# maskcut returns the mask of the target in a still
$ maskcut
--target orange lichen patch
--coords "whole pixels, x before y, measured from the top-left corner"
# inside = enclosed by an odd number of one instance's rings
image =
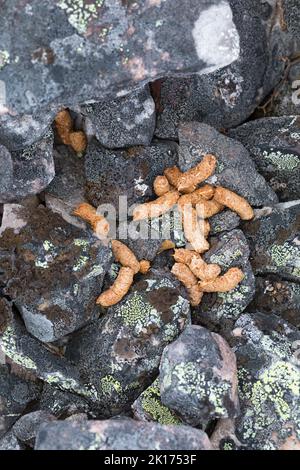
[[[171,186],[173,186],[178,189],[179,183],[179,181],[183,174],[179,169],[178,167],[174,166],[175,167],[171,167],[164,170],[164,174],[168,180]],[[184,192],[189,193],[190,193],[194,191],[196,187],[192,186],[189,188]]]
[[[118,261],[122,266],[131,268],[135,274],[139,272],[140,270],[140,264],[135,255],[125,244],[117,240],[112,240],[111,244],[112,246],[112,250],[116,261]]]
[[[238,268],[230,268],[225,274],[219,277],[212,281],[203,281],[199,283],[201,291],[206,292],[226,292],[230,291],[236,287],[244,278],[244,273]]]
[[[69,133],[69,139],[71,147],[73,148],[75,152],[80,153],[84,152],[86,150],[87,144],[87,140],[86,136],[83,131],[78,131],[74,132]]]
[[[133,282],[134,272],[131,268],[127,267],[121,267],[117,277],[114,283],[109,289],[105,291],[97,298],[96,303],[97,305],[101,305],[103,307],[108,307],[116,304],[121,301],[123,297],[127,294]]]
[[[173,266],[171,271],[174,275],[186,288],[189,294],[191,305],[195,306],[199,304],[202,298],[203,293],[199,287],[197,278],[194,275],[189,268],[189,267],[184,264],[180,263],[175,263]]]
[[[165,194],[171,190],[171,188],[167,178],[164,176],[157,176],[154,181],[153,185],[155,194],[158,196],[161,196]]]
[[[205,227],[203,221],[198,222],[198,218],[196,210],[194,208],[190,208],[187,210],[185,209],[182,214],[183,216],[183,225],[185,237],[190,244],[192,245],[193,249],[199,253],[203,253],[209,249],[209,244],[205,237]]]
[[[147,260],[141,260],[139,264],[140,266],[139,272],[142,274],[147,274],[150,269],[151,265],[149,261]]]
[[[218,277],[221,271],[221,269],[218,265],[214,264],[208,264],[201,258],[200,254],[194,251],[185,249],[177,249],[174,254],[174,258],[176,262],[183,263],[187,265],[191,271],[198,279],[205,280],[212,280]]]
[[[94,207],[87,203],[82,203],[77,206],[73,212],[73,215],[79,217],[90,224],[93,230],[97,235],[101,237],[105,237],[108,235],[110,228],[109,224],[106,219],[102,215],[98,214]]]
[[[221,187],[217,187],[214,196],[214,200],[223,205],[227,207],[238,214],[242,220],[251,220],[254,216],[254,212],[252,208],[248,202],[244,198],[229,190],[225,188]]]
[[[69,145],[70,143],[69,135],[72,130],[73,124],[71,116],[68,110],[62,110],[56,115],[55,120],[56,129],[59,136],[62,141],[65,145]]]
[[[145,219],[150,218],[155,218],[167,212],[175,205],[178,200],[180,196],[177,190],[173,190],[160,197],[155,200],[138,206],[134,209],[133,214],[133,220],[136,221]]]
[[[220,212],[224,209],[224,206],[215,200],[214,199],[210,200],[201,199],[203,200],[201,202],[199,198],[199,202],[196,205],[197,215],[198,213],[199,218],[207,219],[215,215]]]
[[[215,156],[211,155],[205,155],[200,163],[180,176],[177,183],[178,185],[177,187],[179,191],[185,193],[190,192],[190,188],[192,187],[196,188],[198,184],[202,183],[204,181],[211,176],[212,176],[215,170],[217,161]]]

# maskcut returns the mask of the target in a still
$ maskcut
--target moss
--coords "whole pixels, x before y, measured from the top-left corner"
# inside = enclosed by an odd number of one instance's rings
[[[181,421],[171,410],[161,403],[160,390],[158,380],[156,380],[151,386],[142,393],[141,398],[141,404],[143,409],[151,418],[154,421],[164,425],[176,425],[181,424]]]
[[[121,383],[117,380],[111,375],[107,375],[100,379],[100,384],[102,392],[106,395],[111,396],[114,392],[118,393],[118,394],[122,392],[122,388]]]
[[[88,28],[91,21],[97,19],[99,9],[104,5],[104,0],[96,0],[92,1],[86,0],[59,0],[57,4],[61,9],[65,11],[68,17],[69,23],[81,34],[85,34]]]
[[[263,152],[263,157],[268,161],[274,165],[278,170],[282,171],[286,170],[287,171],[292,171],[297,168],[300,164],[300,158],[293,154],[283,154],[279,151],[273,151],[269,153],[266,151]]]

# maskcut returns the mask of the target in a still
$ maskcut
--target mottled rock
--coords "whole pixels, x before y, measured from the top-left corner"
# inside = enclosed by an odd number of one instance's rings
[[[112,204],[118,212],[119,196],[127,196],[128,207],[135,203],[142,203],[154,196],[152,185],[155,177],[162,174],[166,167],[176,165],[178,157],[178,147],[176,143],[172,142],[157,142],[147,147],[132,147],[126,150],[108,150],[104,148],[94,139],[88,147],[85,159],[86,177],[86,196],[90,203],[96,207],[102,204]]]
[[[241,220],[239,216],[234,212],[230,210],[225,210],[215,215],[209,219],[209,223],[211,228],[210,233],[210,235],[216,235],[219,233],[226,231],[230,231],[236,228],[240,225]]]
[[[212,127],[205,124],[194,122],[189,123],[182,123],[179,128],[179,140],[180,144],[179,159],[179,165],[182,171],[186,171],[200,162],[204,154],[212,154],[216,156],[217,160],[217,166],[215,174],[210,178],[207,181],[217,185],[223,186],[236,192],[248,200],[251,205],[258,206],[275,203],[278,197],[268,185],[265,180],[256,170],[254,163],[245,147],[241,143],[222,134]]]
[[[241,142],[248,150],[255,163],[258,170],[264,176],[281,200],[285,201],[300,198],[300,185],[299,181],[300,163],[300,118],[296,116],[285,117],[278,118],[268,118],[253,120],[231,131],[230,135]]]
[[[0,437],[0,451],[15,451],[24,450],[25,447],[19,442],[15,436],[12,431],[7,432],[1,439]]]
[[[12,318],[12,314],[11,305],[5,298],[0,297],[0,334],[5,330]]]
[[[300,421],[299,408],[300,374],[299,353],[300,335],[298,330],[275,315],[267,315],[260,313],[243,314],[235,325],[232,335],[232,344],[238,361],[239,392],[241,412],[235,423],[235,433],[241,448],[252,450],[291,450],[300,448]]]
[[[56,422],[41,427],[37,439],[35,449],[40,450],[148,450],[211,450],[211,445],[206,434],[200,430],[194,429],[189,426],[165,426],[154,423],[150,423],[140,422],[129,419],[119,419],[117,420],[91,421],[82,423],[66,421]]]
[[[48,423],[54,420],[56,418],[48,412],[39,410],[27,414],[21,417],[14,425],[12,429],[13,433],[18,440],[25,445],[32,447],[34,446],[36,436],[40,425],[44,423]]]
[[[88,381],[93,384],[93,388],[97,391],[97,397],[100,412],[106,417],[116,415],[129,409],[133,402],[157,375],[161,355],[165,346],[175,339],[184,328],[189,321],[190,310],[188,301],[180,295],[177,287],[178,283],[164,273],[153,272],[134,285],[133,289],[121,302],[107,310],[107,314],[103,318],[74,334],[67,345],[66,355],[72,363],[76,363],[82,377],[88,377]]]
[[[237,416],[239,409],[237,390],[237,375],[235,355],[222,337],[199,326],[194,325],[186,328],[177,340],[165,348],[161,361],[159,378],[162,403],[177,413],[185,422],[194,426],[205,425],[209,421],[216,418]]]
[[[42,341],[50,342],[62,337],[80,327],[98,316],[99,311],[95,301],[101,290],[104,276],[111,263],[111,250],[91,234],[66,223],[60,216],[54,214],[49,210],[40,205],[30,216],[30,220],[26,226],[20,230],[20,234],[15,234],[10,230],[5,230],[0,239],[0,247],[11,255],[10,266],[5,273],[8,279],[6,293],[12,298],[19,309],[29,332]],[[16,249],[16,255],[12,258],[12,252]]]
[[[45,383],[41,395],[39,405],[41,409],[59,418],[73,416],[74,414],[87,413],[91,413],[92,404],[86,400],[81,396],[77,395],[66,390],[62,390],[48,383]]]
[[[135,419],[143,421],[153,421],[163,425],[177,425],[182,424],[182,420],[171,410],[161,402],[161,394],[160,389],[159,378],[157,378],[147,389],[143,391],[141,395],[135,401],[132,406],[133,413]]]
[[[7,432],[22,414],[25,410],[27,406],[37,400],[41,389],[40,385],[29,381],[26,381],[11,373],[8,366],[3,364],[4,365],[0,365],[0,439]]]
[[[146,87],[137,90],[125,96],[112,101],[102,102],[87,105],[82,107],[81,111],[83,115],[88,117],[94,126],[96,138],[105,147],[110,149],[134,146],[139,145],[149,145],[153,137],[156,119],[155,118],[155,105],[150,93],[148,84]]]
[[[30,114],[52,103],[70,105],[114,96],[121,97],[136,86],[165,75],[180,73],[193,73],[214,71],[235,61],[240,56],[240,37],[243,33],[239,32],[233,20],[231,8],[227,2],[219,0],[209,0],[204,3],[194,0],[154,0],[131,2],[103,0],[76,2],[57,0],[50,3],[46,0],[25,0],[20,14],[18,0],[12,0],[2,6],[0,29],[1,33],[0,77],[6,89],[4,105],[4,111]],[[218,18],[218,22],[207,22],[212,18]],[[19,32],[18,36],[12,35],[15,30]],[[32,23],[36,33],[32,35]],[[250,40],[250,46],[257,48]]]
[[[255,274],[276,274],[290,280],[299,280],[300,276],[300,247],[299,238],[300,216],[300,204],[286,208],[276,208],[268,215],[263,216],[246,224],[244,228],[245,234],[248,240],[251,252],[251,263]]]
[[[194,321],[203,325],[217,332],[221,331],[223,335],[227,338],[231,331],[233,325],[239,316],[246,308],[253,298],[255,291],[255,280],[249,260],[249,249],[246,238],[241,230],[236,229],[232,231],[223,233],[216,237],[211,237],[211,248],[204,256],[205,262],[218,264],[222,269],[223,273],[232,267],[240,267],[245,276],[242,282],[234,289],[226,293],[205,293],[199,307],[194,309]]]
[[[262,277],[256,276],[255,296],[249,307],[249,311],[260,311],[264,313],[274,313],[298,328],[300,327],[300,284],[279,279],[274,276]]]
[[[40,193],[51,181],[55,174],[53,155],[53,135],[50,130],[41,140],[22,150],[12,151],[10,155],[6,150],[6,160],[4,160],[4,169],[0,171],[0,202],[11,202],[19,200],[27,196]],[[4,159],[3,150],[4,146],[0,146],[0,159]]]

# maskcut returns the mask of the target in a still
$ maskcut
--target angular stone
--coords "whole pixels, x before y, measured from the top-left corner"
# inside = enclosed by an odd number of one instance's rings
[[[131,419],[119,419],[117,420],[91,421],[81,423],[66,421],[54,422],[50,424],[42,426],[38,434],[35,449],[38,450],[76,450],[80,449],[87,450],[148,450],[152,449],[161,450],[211,450],[211,445],[207,436],[203,431],[191,428],[190,426],[164,426],[154,423],[148,423],[135,421]]]
[[[40,401],[40,408],[45,411],[59,418],[68,417],[74,415],[74,414],[91,412],[92,404],[86,400],[81,396],[77,395],[66,390],[62,390],[48,383],[45,383],[41,394]]]
[[[217,166],[215,174],[210,178],[207,181],[219,186],[223,186],[238,193],[239,195],[244,197],[252,206],[259,206],[267,204],[274,204],[277,200],[277,196],[268,185],[265,180],[256,170],[254,163],[245,147],[239,142],[219,133],[216,129],[205,124],[195,122],[181,124],[179,128],[179,140],[180,144],[179,161],[179,166],[182,171],[186,171],[200,162],[204,154],[212,154],[216,156],[217,160]]]
[[[210,229],[210,235],[216,235],[220,233],[225,231],[227,232],[232,230],[236,228],[240,225],[241,220],[239,216],[234,212],[230,210],[225,210],[215,215],[209,219]]]
[[[239,405],[237,391],[237,375],[235,355],[222,337],[199,326],[193,325],[186,328],[177,340],[165,348],[162,356],[160,368],[160,386],[162,403],[174,411],[188,423],[194,426],[206,426],[207,422],[216,418],[237,416],[239,412]]]
[[[22,416],[14,425],[12,429],[13,433],[18,440],[23,444],[32,447],[34,446],[36,436],[40,425],[55,420],[54,416],[47,412],[38,410],[38,411],[32,412]]]
[[[280,200],[285,201],[300,198],[300,185],[299,181],[300,163],[300,118],[296,116],[286,116],[279,118],[269,118],[253,120],[235,129],[230,131],[230,136],[238,140],[246,147],[255,163],[258,170],[266,179],[272,188],[278,195]]]
[[[276,274],[286,279],[296,281],[300,279],[300,247],[299,238],[300,216],[300,203],[292,206],[284,208],[280,207],[275,209],[268,214],[246,224],[244,228],[245,234],[248,240],[251,252],[251,263],[255,274]]]
[[[146,87],[137,90],[123,97],[112,101],[102,102],[91,104],[81,107],[81,111],[83,115],[88,117],[94,126],[96,138],[105,147],[110,149],[134,146],[139,145],[150,145],[154,133],[155,123],[155,105],[150,93],[148,84]]]
[[[31,213],[29,224],[20,230],[20,234],[15,234],[10,230],[5,230],[0,239],[0,247],[12,256],[12,250],[17,249],[16,255],[10,259],[11,266],[7,270],[6,274],[8,281],[5,292],[12,298],[19,309],[29,332],[42,341],[47,342],[54,341],[77,329],[98,316],[99,310],[94,302],[101,291],[104,276],[110,265],[112,255],[110,248],[105,246],[89,232],[84,231],[66,223],[61,217],[41,206]]]

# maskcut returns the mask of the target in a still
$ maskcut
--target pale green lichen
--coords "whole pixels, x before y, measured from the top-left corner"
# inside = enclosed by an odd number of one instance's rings
[[[43,243],[43,248],[44,246],[45,251],[47,251],[47,252],[54,249],[55,247],[52,243],[51,241],[47,240],[46,239]]]
[[[141,328],[146,325],[151,317],[156,317],[156,321],[160,322],[160,320],[157,311],[144,299],[142,295],[135,291],[126,301],[123,305],[118,307],[117,313],[122,319],[125,325],[132,327],[139,327]]]
[[[122,384],[111,375],[107,375],[100,379],[100,383],[101,389],[104,395],[111,396],[114,392],[118,393],[118,394],[122,392]]]
[[[81,35],[86,33],[90,23],[92,20],[97,19],[99,9],[104,5],[104,0],[95,0],[91,1],[87,0],[59,0],[57,4],[60,8],[66,12],[69,22]]]
[[[0,50],[0,70],[4,68],[4,67],[10,63],[10,54],[5,50]]]
[[[243,256],[243,252],[238,248],[235,250],[233,252],[231,248],[226,248],[225,246],[222,253],[214,254],[210,256],[209,262],[212,263],[217,264],[223,267],[229,267],[233,262],[237,260]]]
[[[2,336],[1,343],[1,348],[4,354],[8,356],[13,362],[27,369],[32,370],[36,370],[37,366],[33,360],[21,351],[19,351],[18,347],[18,343],[15,335],[15,331],[13,326],[7,327]]]
[[[290,264],[295,267],[296,270],[300,268],[300,250],[299,246],[293,245],[289,242],[285,242],[285,243],[281,245],[277,244],[274,244],[269,248],[268,253],[276,267],[284,267]]]
[[[76,263],[75,263],[73,267],[73,271],[75,272],[79,271],[85,266],[89,259],[88,256],[84,255],[81,255],[78,259]]]
[[[49,266],[47,261],[45,259],[44,261],[38,258],[35,262],[35,266],[43,269],[47,269]]]
[[[168,408],[162,404],[160,395],[160,391],[158,379],[149,387],[143,392],[140,398],[143,411],[149,415],[152,420],[159,423],[163,425],[177,425],[181,424],[181,420]]]
[[[57,371],[52,373],[43,373],[43,380],[51,385],[53,385],[67,391],[73,392],[82,396],[89,399],[96,400],[98,399],[98,395],[95,387],[90,384],[86,385],[79,384],[74,378],[64,376],[61,372]]]
[[[74,245],[80,247],[86,248],[90,246],[90,242],[85,239],[77,238],[73,240]]]
[[[96,277],[102,274],[103,274],[104,271],[102,266],[100,265],[94,265],[92,269],[84,278],[84,280],[90,279],[91,278]]]
[[[270,153],[264,150],[263,155],[266,160],[271,162],[278,170],[284,171],[284,170],[288,171],[292,171],[297,168],[300,164],[300,160],[299,157],[294,154],[283,154],[279,151],[271,151]]]

